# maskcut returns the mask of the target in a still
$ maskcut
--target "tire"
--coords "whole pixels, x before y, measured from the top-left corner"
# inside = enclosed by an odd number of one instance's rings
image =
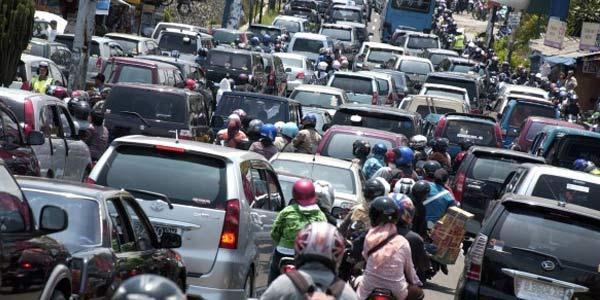
[[[250,271],[245,280],[244,287],[244,299],[251,298],[255,297],[254,296],[254,277],[253,270],[250,270]]]
[[[52,295],[50,299],[53,300],[67,300],[67,299],[63,293],[63,292],[59,290],[55,290]]]

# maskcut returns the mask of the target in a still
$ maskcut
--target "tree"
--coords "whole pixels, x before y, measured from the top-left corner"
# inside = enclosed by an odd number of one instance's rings
[[[567,35],[579,37],[581,34],[582,24],[585,22],[600,22],[600,0],[571,0],[567,22]]]
[[[35,10],[33,0],[0,0],[0,61],[4,67],[0,67],[0,84],[4,86],[9,86],[13,81],[20,59],[21,54],[26,48],[32,36]]]

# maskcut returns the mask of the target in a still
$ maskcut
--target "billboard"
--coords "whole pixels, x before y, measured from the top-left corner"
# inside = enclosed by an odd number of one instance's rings
[[[599,51],[600,49],[600,23],[594,23],[584,22],[582,26],[580,44],[580,50]]]
[[[566,31],[566,22],[562,21],[556,17],[550,17],[549,20],[545,37],[544,45],[555,48],[562,49],[562,45]]]

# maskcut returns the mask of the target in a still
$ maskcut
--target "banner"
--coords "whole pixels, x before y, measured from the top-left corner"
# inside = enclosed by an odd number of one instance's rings
[[[566,22],[561,21],[560,19],[552,16],[549,20],[545,37],[544,45],[555,48],[562,49],[563,42],[566,31]]]
[[[581,50],[598,51],[600,50],[600,23],[594,23],[584,22],[582,26],[581,34],[580,47]]]
[[[97,0],[96,5],[96,15],[107,15],[109,14],[110,0]]]

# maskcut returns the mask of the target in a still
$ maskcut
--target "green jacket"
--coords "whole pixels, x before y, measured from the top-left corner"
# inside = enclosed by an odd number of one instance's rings
[[[297,233],[306,225],[313,222],[326,222],[326,216],[319,208],[308,210],[300,210],[298,204],[292,204],[283,209],[277,216],[271,232],[271,236],[277,246],[281,246],[290,249],[294,249],[294,243]]]

